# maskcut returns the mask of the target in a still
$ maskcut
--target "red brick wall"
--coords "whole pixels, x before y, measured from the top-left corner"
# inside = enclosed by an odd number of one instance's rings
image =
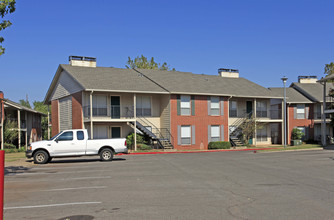
[[[224,125],[224,137],[225,141],[228,141],[228,102],[226,97],[224,104],[224,116],[209,116],[208,111],[207,96],[195,96],[195,116],[185,116],[177,115],[177,95],[171,95],[171,132],[174,139],[174,143],[173,144],[174,148],[179,149],[202,149],[201,148],[208,149],[208,125]],[[180,125],[191,125],[189,126],[195,125],[195,145],[177,145],[178,141],[177,126]]]
[[[293,128],[298,127],[309,127],[309,139],[314,139],[314,106],[313,104],[307,105],[306,103],[305,107],[309,107],[309,115],[308,119],[295,119],[294,116],[294,107],[297,105],[292,104],[287,107],[288,117],[288,129],[287,133],[288,139],[288,144],[292,143],[291,142],[291,136]]]
[[[59,133],[60,132],[59,129],[59,114],[58,110],[59,110],[58,106],[59,104],[58,100],[54,100],[52,101],[51,102],[51,115],[52,131],[52,136],[53,136]]]
[[[83,127],[83,118],[82,101],[82,92],[77,92],[79,93],[72,94],[72,128],[75,129],[82,129]]]

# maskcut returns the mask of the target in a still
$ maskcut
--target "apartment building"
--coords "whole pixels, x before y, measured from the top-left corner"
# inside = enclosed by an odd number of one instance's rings
[[[0,145],[3,150],[5,141],[4,138],[4,128],[7,121],[14,122],[18,126],[14,129],[18,132],[18,138],[13,142],[17,147],[26,146],[31,143],[37,141],[42,140],[42,130],[41,123],[42,117],[46,117],[47,115],[27,107],[21,105],[8,99],[5,99],[3,92],[0,91]]]
[[[108,67],[96,67],[96,58],[71,56],[69,65],[60,64],[45,97],[45,103],[51,105],[52,113],[52,131],[53,135],[64,129],[84,128],[88,129],[91,138],[110,138],[125,137],[133,131],[139,131],[146,134],[156,142],[158,146],[165,148],[188,149],[207,149],[209,141],[231,141],[235,143],[240,136],[240,132],[237,128],[251,115],[259,120],[264,126],[257,130],[251,144],[272,144],[270,123],[282,123],[282,112],[278,109],[271,109],[270,100],[274,98],[283,100],[281,96],[244,78],[239,77],[238,70],[220,69],[217,75],[196,74],[185,72],[136,69],[124,69]]]
[[[299,129],[305,134],[303,140],[315,141],[320,142],[321,140],[321,124],[322,120],[323,100],[323,86],[318,82],[316,76],[298,76],[298,82],[291,83],[290,87],[286,88],[287,104],[287,132],[288,136],[286,141],[290,144],[292,131],[295,127]],[[328,114],[325,119],[326,121],[326,135],[333,137],[333,128],[330,124],[330,119]],[[269,88],[274,92],[275,92],[279,95],[283,95],[284,88]],[[271,105],[275,106],[277,105],[281,106],[280,101],[272,100]],[[329,90],[334,87],[330,84],[327,88],[327,95]]]

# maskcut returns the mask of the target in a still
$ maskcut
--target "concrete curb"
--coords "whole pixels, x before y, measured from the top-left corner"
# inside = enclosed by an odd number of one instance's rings
[[[224,152],[241,151],[259,151],[263,150],[280,149],[278,148],[251,148],[247,149],[230,149],[214,150],[190,151],[182,151],[164,152],[140,152],[125,154],[121,153],[116,155],[141,155],[158,154],[175,154],[192,153],[201,153],[218,152]]]

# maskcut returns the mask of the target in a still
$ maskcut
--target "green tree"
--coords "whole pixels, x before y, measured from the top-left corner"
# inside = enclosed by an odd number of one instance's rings
[[[149,61],[148,58],[142,55],[139,57],[138,55],[133,61],[129,56],[127,63],[126,68],[139,69],[152,69],[167,70],[171,70],[168,64],[165,61],[162,65],[159,63],[155,62],[154,57],[151,57],[151,58]],[[172,71],[175,71],[175,68],[173,68]]]
[[[19,103],[23,106],[30,108],[31,108],[31,106],[28,100],[24,100],[22,99],[18,101],[20,102]]]
[[[260,123],[257,119],[252,116],[244,120],[244,122],[239,126],[242,131],[241,133],[242,137],[243,140],[245,145],[249,145],[249,140],[254,136],[255,132],[257,129],[261,129],[263,128],[265,124],[264,123]]]
[[[4,142],[7,143],[13,144],[13,143],[18,137],[17,122],[13,121],[10,120],[11,117],[12,119],[11,115],[7,115],[6,119],[4,123]]]
[[[16,0],[0,0],[0,14],[1,18],[0,25],[0,32],[13,24],[8,20],[3,20],[4,16],[8,14],[8,13],[12,13],[14,12],[16,8],[15,9]],[[0,45],[0,56],[5,53],[5,48],[4,48]],[[0,36],[0,44],[3,44],[4,38]]]
[[[48,114],[48,106],[43,103],[44,102],[39,101],[35,101],[33,102],[34,108],[34,110],[47,114]],[[48,118],[46,117],[42,117],[41,125],[42,127],[42,135],[44,140],[47,140],[48,138]]]
[[[326,75],[330,75],[334,73],[334,63],[332,62],[328,64],[325,64],[324,72]]]

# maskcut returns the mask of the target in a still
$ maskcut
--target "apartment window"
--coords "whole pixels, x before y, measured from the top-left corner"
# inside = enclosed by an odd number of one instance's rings
[[[263,128],[259,129],[257,129],[257,133],[256,140],[259,142],[267,141],[267,128],[265,125]]]
[[[305,119],[305,105],[303,104],[297,104],[296,115],[297,113],[296,118],[299,119]]]
[[[314,117],[316,119],[321,119],[321,105],[319,104],[317,104],[315,109],[316,109]]]
[[[136,99],[136,115],[139,116],[151,116],[151,97],[149,96],[137,96]]]
[[[212,125],[211,128],[211,142],[213,142],[220,141],[220,126],[218,125]]]
[[[211,103],[210,101],[211,106],[210,111],[211,109],[211,114],[209,115],[219,115],[219,111],[220,109],[219,104],[220,102],[219,97],[211,97]]]
[[[181,95],[181,101],[180,105],[181,109],[181,115],[190,115],[190,96],[185,95]]]
[[[107,116],[107,96],[101,95],[93,95],[92,101],[93,107],[93,116]]]
[[[230,101],[229,108],[229,116],[232,117],[237,117],[237,101]]]
[[[256,104],[256,117],[267,117],[267,105],[266,101],[257,101]]]
[[[189,126],[181,126],[181,144],[184,145],[190,145],[191,143],[191,127]]]

